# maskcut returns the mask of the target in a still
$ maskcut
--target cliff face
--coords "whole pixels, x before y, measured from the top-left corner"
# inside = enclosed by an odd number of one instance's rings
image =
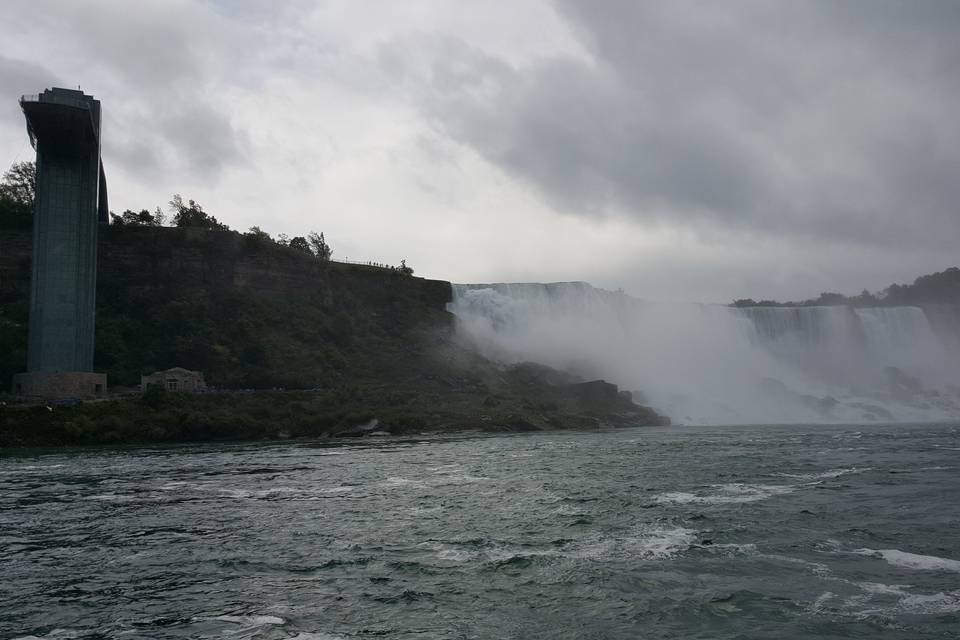
[[[5,391],[14,374],[25,371],[27,356],[27,326],[30,291],[32,233],[28,230],[18,230],[14,231],[0,230],[0,392]]]
[[[189,229],[128,227],[100,229],[95,368],[108,374],[111,385],[138,385],[140,374],[174,366],[203,370],[211,386],[308,388],[333,384],[353,369],[369,367],[389,351],[431,341],[444,338],[452,321],[444,306],[451,296],[448,282],[424,280],[385,269],[335,263],[323,263],[302,252],[232,233]],[[0,371],[3,381],[24,368],[30,273],[30,233],[5,233],[0,261],[0,344],[6,347]]]
[[[111,389],[138,385],[141,374],[177,366],[204,371],[209,386],[221,389],[206,395],[163,394],[59,408],[0,406],[0,446],[229,439],[331,435],[367,435],[360,425],[375,425],[378,432],[401,433],[471,429],[521,430],[662,424],[666,420],[606,383],[579,384],[578,380],[536,364],[504,367],[483,357],[456,337],[453,316],[445,310],[452,293],[450,283],[416,278],[394,270],[319,261],[305,253],[231,232],[137,227],[100,230],[95,368],[108,374]],[[30,273],[29,233],[0,233],[0,375],[3,384],[25,367]]]

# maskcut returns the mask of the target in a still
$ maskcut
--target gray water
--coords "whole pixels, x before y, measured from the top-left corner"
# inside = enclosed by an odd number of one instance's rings
[[[0,458],[0,638],[692,638],[960,638],[960,428],[955,424],[898,426],[680,427],[605,432],[378,440],[359,443],[281,443],[13,454]]]

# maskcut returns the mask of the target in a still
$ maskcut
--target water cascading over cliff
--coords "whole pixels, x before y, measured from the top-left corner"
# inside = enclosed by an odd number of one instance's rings
[[[547,284],[456,285],[450,309],[457,317],[461,331],[475,341],[486,354],[506,362],[534,360],[590,378],[604,378],[636,392],[637,398],[681,423],[922,421],[960,418],[960,306],[859,308],[842,307],[734,308],[717,305],[653,303],[575,282]]]

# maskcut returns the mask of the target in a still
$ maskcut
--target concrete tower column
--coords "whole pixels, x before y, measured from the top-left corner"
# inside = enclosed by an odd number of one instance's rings
[[[35,96],[23,96],[20,101],[31,142],[37,153],[37,189],[34,215],[32,273],[28,352],[28,373],[15,376],[14,391],[20,395],[50,398],[84,397],[103,394],[106,390],[106,376],[93,373],[98,222],[106,222],[106,186],[100,158],[100,102],[78,90],[54,88]]]

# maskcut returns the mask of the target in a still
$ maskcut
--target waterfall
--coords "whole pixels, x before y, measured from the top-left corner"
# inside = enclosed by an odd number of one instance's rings
[[[638,397],[680,423],[841,422],[940,420],[960,417],[960,312],[955,308],[890,307],[865,309],[845,307],[768,307],[734,308],[718,305],[652,303],[578,282],[574,283],[455,285],[450,311],[457,316],[460,330],[490,357],[507,362],[533,360],[589,378],[602,377],[634,391]]]

